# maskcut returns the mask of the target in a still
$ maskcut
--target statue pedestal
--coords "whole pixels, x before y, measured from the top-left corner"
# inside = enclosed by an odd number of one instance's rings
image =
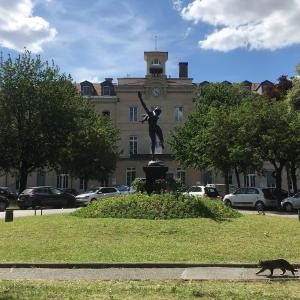
[[[153,192],[157,192],[156,187],[155,181],[160,179],[164,181],[165,184],[166,178],[166,174],[168,170],[168,166],[167,168],[161,161],[150,161],[146,167],[143,167],[146,177],[146,190],[149,195]]]

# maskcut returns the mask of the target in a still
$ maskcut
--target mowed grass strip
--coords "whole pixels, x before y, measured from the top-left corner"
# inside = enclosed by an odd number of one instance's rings
[[[270,299],[274,300],[287,299],[299,299],[299,281],[273,282],[247,282],[213,281],[111,281],[105,282],[97,281],[47,281],[0,281],[0,299],[23,300],[60,299],[60,300],[67,299],[79,300],[86,299],[120,299],[124,300],[143,299],[157,299],[155,300],[172,299],[238,299],[246,300],[261,299]]]
[[[1,239],[0,262],[159,262],[192,262],[215,263],[257,263],[259,259],[285,258],[292,263],[300,263],[300,222],[296,219],[255,215],[249,215],[227,221],[217,222],[207,218],[163,220],[151,220],[96,218],[79,218],[68,215],[51,215],[31,217],[17,218],[12,222],[0,222]]]

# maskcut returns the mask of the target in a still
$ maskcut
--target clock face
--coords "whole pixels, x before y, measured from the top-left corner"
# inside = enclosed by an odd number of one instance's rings
[[[152,95],[156,97],[160,95],[160,89],[156,87],[157,88],[153,88],[152,91]]]

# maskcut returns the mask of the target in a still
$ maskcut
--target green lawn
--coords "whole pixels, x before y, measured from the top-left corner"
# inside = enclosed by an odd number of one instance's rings
[[[218,222],[208,219],[144,220],[114,219],[86,219],[65,215],[43,216],[15,218],[13,222],[0,222],[1,239],[0,262],[200,262],[223,263],[239,262],[256,263],[260,259],[285,258],[292,263],[300,263],[300,223],[297,219],[252,215],[242,217],[223,222]]]
[[[92,281],[62,281],[58,282],[54,281],[0,281],[0,299],[21,300],[61,299],[59,300],[68,299],[77,300],[88,299],[123,299],[139,299],[171,300],[174,299],[238,299],[245,300],[270,299],[274,300],[285,299],[299,299],[300,289],[298,281],[276,282],[241,282],[219,281],[125,281],[112,281],[108,282]]]

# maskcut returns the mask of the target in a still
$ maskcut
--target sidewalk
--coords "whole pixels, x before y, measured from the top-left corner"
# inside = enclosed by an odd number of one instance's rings
[[[269,271],[263,273],[258,275],[255,274],[259,269],[251,267],[217,267],[213,266],[207,267],[154,267],[138,268],[129,266],[131,267],[87,268],[24,268],[22,267],[0,268],[0,279],[3,280],[271,280],[299,280],[299,276],[293,276],[288,270],[285,276],[280,276],[281,270],[275,270],[272,278],[268,277]]]

